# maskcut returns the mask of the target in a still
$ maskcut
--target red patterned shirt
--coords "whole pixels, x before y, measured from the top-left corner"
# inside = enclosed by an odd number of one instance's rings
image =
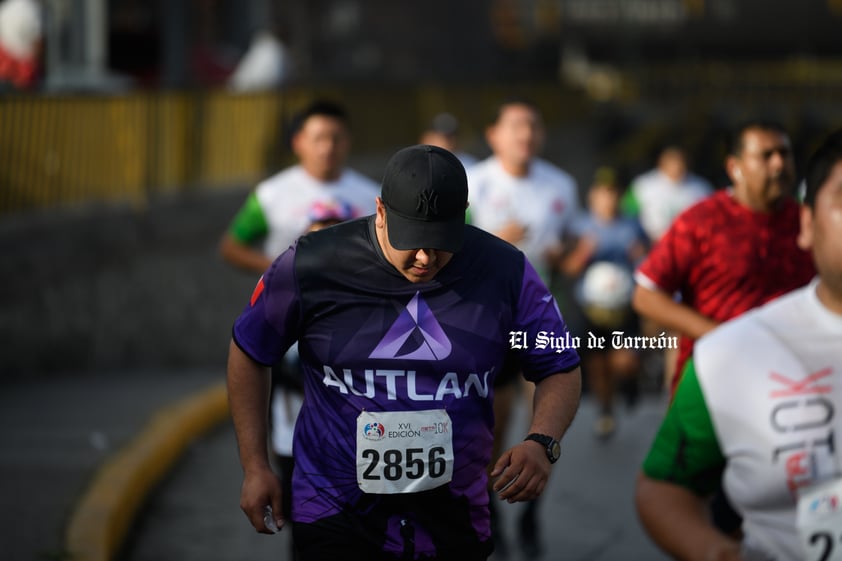
[[[699,202],[679,215],[666,233],[654,246],[635,274],[636,281],[643,286],[680,294],[682,302],[702,314],[719,322],[728,320],[809,282],[816,273],[811,255],[797,247],[796,241],[799,231],[799,204],[788,198],[772,213],[755,212],[736,201],[729,190],[722,190]],[[674,391],[683,367],[692,352],[694,340],[682,335],[680,339],[676,373],[671,387]]]

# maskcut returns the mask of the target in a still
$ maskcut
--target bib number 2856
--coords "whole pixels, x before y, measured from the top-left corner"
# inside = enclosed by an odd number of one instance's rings
[[[362,412],[357,420],[357,479],[360,489],[368,493],[391,494],[416,492],[434,488],[451,481],[453,465],[452,426],[448,414],[443,409],[407,412]]]
[[[371,449],[363,450],[362,455],[369,463],[363,474],[363,479],[376,480],[381,479],[380,470],[380,464],[383,463],[382,477],[390,481],[398,481],[404,476],[411,480],[416,480],[426,476],[433,478],[441,478],[445,473],[447,465],[443,457],[445,451],[443,447],[437,446],[430,449],[427,454],[426,463],[423,458],[425,450],[421,448],[409,448],[404,451],[397,449],[389,449],[384,452],[381,460],[379,450]]]

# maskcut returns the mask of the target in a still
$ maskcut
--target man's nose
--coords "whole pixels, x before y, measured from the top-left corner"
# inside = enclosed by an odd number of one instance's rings
[[[423,264],[428,265],[434,263],[436,259],[436,250],[432,249],[422,249],[417,250],[416,259]]]
[[[777,170],[780,170],[787,167],[788,159],[790,155],[789,151],[785,149],[777,149],[772,152],[768,159],[768,164]]]
[[[777,170],[782,169],[785,165],[785,156],[781,152],[777,151],[771,155],[769,162],[772,167]]]

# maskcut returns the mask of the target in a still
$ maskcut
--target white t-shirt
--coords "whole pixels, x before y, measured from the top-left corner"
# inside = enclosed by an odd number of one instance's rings
[[[314,178],[299,165],[295,165],[261,182],[257,187],[255,193],[269,229],[264,242],[264,251],[267,255],[276,256],[286,250],[310,225],[309,213],[314,204],[320,200],[339,199],[352,206],[353,217],[365,216],[374,213],[376,208],[375,198],[381,193],[377,184],[359,173],[346,168],[338,180],[331,182],[325,182]]]
[[[731,502],[744,519],[746,559],[763,551],[771,560],[801,560],[795,521],[798,490],[840,475],[842,464],[837,437],[842,434],[842,317],[824,307],[816,297],[816,281],[805,287],[792,292],[725,324],[697,342],[694,355],[696,371],[721,451],[727,461],[723,477],[723,486]]]
[[[528,175],[524,177],[515,177],[506,172],[497,158],[492,156],[467,169],[469,192],[469,210],[472,224],[489,232],[496,233],[506,224],[513,220],[526,227],[525,238],[515,245],[524,252],[531,263],[543,276],[546,272],[546,252],[560,242],[562,235],[571,225],[579,210],[577,185],[571,175],[545,160],[535,159],[530,166]]]
[[[651,241],[657,241],[669,227],[675,217],[684,210],[713,192],[711,185],[700,177],[690,173],[686,174],[683,180],[677,183],[658,170],[654,169],[635,178],[632,182],[630,189],[639,212],[638,217],[642,227]]]

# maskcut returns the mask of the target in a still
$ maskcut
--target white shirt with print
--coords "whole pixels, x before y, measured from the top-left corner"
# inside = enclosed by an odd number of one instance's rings
[[[524,252],[531,263],[543,276],[547,270],[546,255],[548,251],[559,243],[563,234],[571,225],[579,210],[577,184],[571,175],[545,160],[536,159],[531,163],[527,177],[516,177],[506,172],[497,158],[493,155],[468,169],[469,201],[469,211],[473,225],[495,234],[505,225],[513,220],[526,227],[525,238],[515,245]]]
[[[344,201],[352,207],[354,217],[364,216],[374,213],[376,208],[375,197],[379,196],[380,190],[376,183],[359,173],[349,169],[344,170],[338,180],[330,182],[321,181],[308,174],[301,165],[296,165],[282,171],[260,183],[256,189],[256,196],[266,219],[268,230],[263,249],[267,255],[276,256],[286,250],[310,225],[309,213],[314,204],[320,200],[338,199]]]

